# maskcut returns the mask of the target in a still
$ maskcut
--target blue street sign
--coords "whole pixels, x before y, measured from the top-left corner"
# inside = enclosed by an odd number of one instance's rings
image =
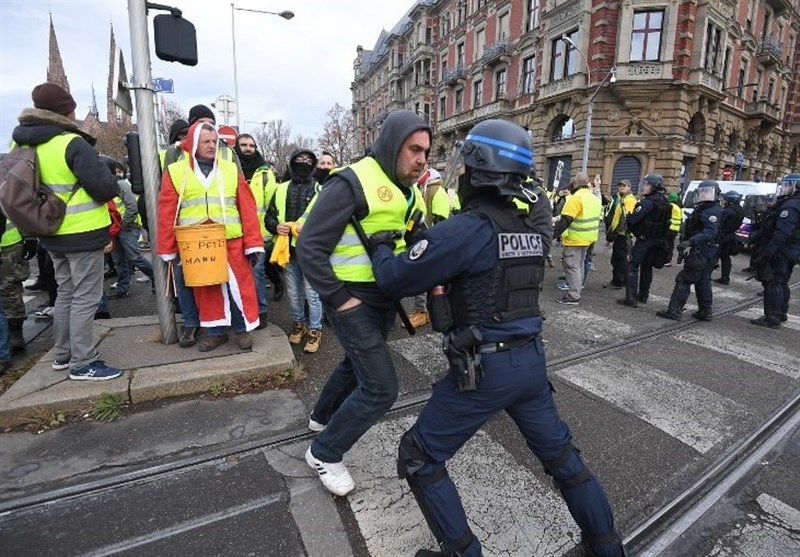
[[[152,88],[155,93],[174,93],[174,85],[172,79],[160,78],[152,78]]]

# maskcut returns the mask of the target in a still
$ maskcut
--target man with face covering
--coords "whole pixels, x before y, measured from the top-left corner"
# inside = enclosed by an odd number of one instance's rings
[[[320,432],[305,456],[307,463],[317,471],[324,487],[342,497],[354,489],[354,483],[343,462],[343,456],[364,433],[390,409],[398,394],[398,380],[386,339],[396,317],[391,298],[382,292],[375,282],[369,255],[350,222],[351,216],[357,218],[367,235],[383,230],[404,231],[414,203],[412,186],[424,170],[431,142],[431,130],[413,111],[402,110],[391,113],[383,123],[380,134],[367,157],[355,163],[333,171],[309,213],[298,242],[297,254],[306,279],[319,294],[328,320],[345,353],[344,358],[332,372],[312,412],[308,428]],[[406,247],[400,233],[394,252],[399,253]]]
[[[297,149],[291,153],[289,168],[290,179],[278,185],[267,209],[266,222],[266,229],[275,236],[291,236],[290,247],[290,258],[285,268],[285,282],[291,305],[293,325],[288,338],[290,344],[299,344],[307,334],[308,338],[303,351],[311,354],[317,351],[321,340],[322,318],[322,307],[318,295],[305,279],[297,259],[296,243],[297,231],[295,224],[303,214],[316,193],[317,183],[312,177],[317,161],[313,151],[306,149]],[[309,307],[309,323],[306,325],[305,308],[306,300]]]

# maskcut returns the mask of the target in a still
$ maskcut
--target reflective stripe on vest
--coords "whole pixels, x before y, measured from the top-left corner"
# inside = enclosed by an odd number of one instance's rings
[[[371,157],[367,157],[347,167],[354,173],[364,193],[369,213],[360,222],[367,236],[382,230],[396,230],[401,232],[405,230],[408,202],[402,190],[391,181],[381,168],[377,161]],[[340,280],[348,282],[375,282],[370,259],[363,245],[360,241],[352,225],[348,223],[330,258],[333,271]],[[394,254],[401,253],[405,248],[405,243],[402,237],[396,243]]]
[[[596,241],[598,237],[602,211],[602,206],[601,202],[591,191],[586,188],[579,188],[572,196],[579,196],[582,208],[580,215],[571,222],[563,239],[563,245],[587,246]]]
[[[177,224],[183,226],[199,224],[209,220],[218,223],[225,223],[226,239],[238,238],[243,236],[240,216],[236,200],[238,184],[238,170],[235,164],[218,157],[216,176],[207,190],[195,175],[187,160],[183,159],[168,165],[168,171],[173,184],[180,197],[180,209],[178,215]],[[224,197],[220,198],[219,178],[222,179]]]
[[[106,204],[95,202],[82,186],[75,189],[78,180],[66,163],[66,153],[67,147],[71,141],[79,136],[73,133],[64,133],[54,137],[45,143],[37,146],[37,157],[39,165],[41,182],[51,188],[54,193],[67,204],[65,217],[61,225],[53,235],[66,235],[87,232],[107,227],[111,224],[111,218]]]
[[[675,203],[671,204],[671,208],[670,231],[679,231],[681,226],[683,213],[682,209]]]
[[[22,242],[23,238],[20,232],[14,224],[9,220],[7,219],[5,231],[0,238],[0,249],[8,247]]]
[[[275,193],[277,186],[273,171],[269,169],[258,169],[253,175],[249,184],[255,198],[258,218],[262,237],[265,241],[269,240],[272,236],[266,228],[265,221],[265,217],[271,200]]]

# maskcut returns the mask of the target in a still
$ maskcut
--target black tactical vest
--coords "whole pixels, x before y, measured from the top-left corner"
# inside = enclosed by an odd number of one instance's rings
[[[702,222],[702,216],[705,210],[716,204],[713,202],[703,202],[700,204],[696,205],[695,209],[689,218],[686,222],[684,237],[687,239],[699,233],[703,230],[704,226]]]
[[[632,229],[633,234],[638,238],[664,238],[669,230],[671,217],[671,206],[666,197],[661,193],[655,193],[647,197],[653,204],[653,209],[641,220]]]
[[[540,315],[538,303],[539,289],[544,273],[544,246],[541,235],[534,230],[528,216],[511,205],[493,205],[485,204],[473,210],[488,217],[494,228],[498,253],[498,263],[494,269],[477,275],[461,275],[451,282],[448,292],[455,327],[505,322]]]
[[[728,234],[735,233],[739,228],[744,218],[744,210],[740,205],[736,204],[735,205],[723,208],[723,217],[720,229],[720,234]]]

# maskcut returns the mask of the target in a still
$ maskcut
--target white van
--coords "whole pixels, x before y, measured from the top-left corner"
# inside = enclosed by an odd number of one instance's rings
[[[745,216],[742,224],[736,234],[738,240],[742,243],[746,243],[749,237],[754,210],[757,205],[763,204],[766,196],[774,194],[777,187],[777,183],[741,181],[718,181],[721,195],[732,190],[742,195],[742,205],[745,211]],[[691,181],[684,195],[683,202],[684,212],[687,218],[691,215],[695,202],[695,192],[701,181]]]

